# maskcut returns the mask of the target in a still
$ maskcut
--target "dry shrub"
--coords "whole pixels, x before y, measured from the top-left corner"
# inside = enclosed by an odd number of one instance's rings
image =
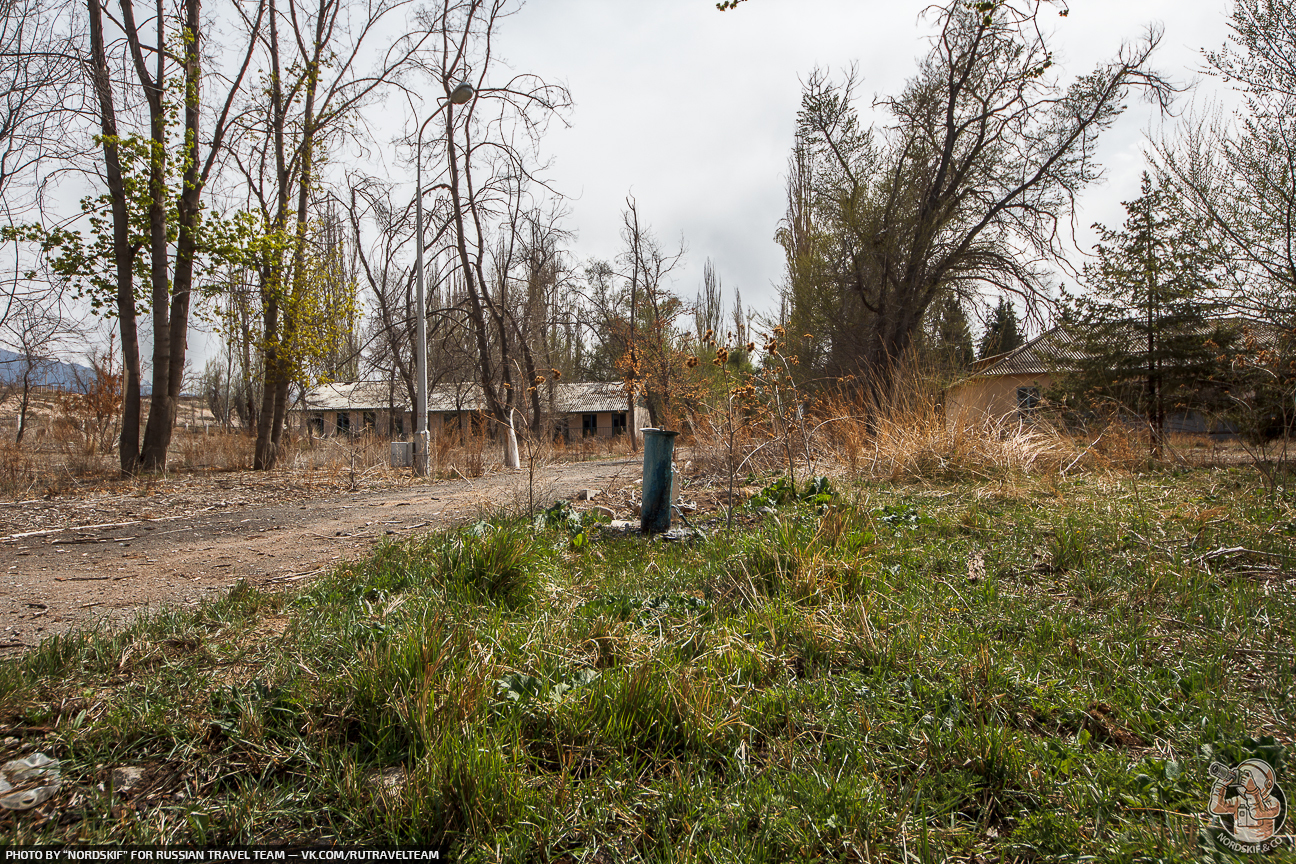
[[[429,472],[432,476],[444,479],[459,477],[476,478],[484,474],[489,464],[493,464],[496,459],[487,457],[496,444],[502,450],[503,442],[491,442],[485,435],[475,431],[467,431],[454,428],[443,428],[432,435],[429,446]]]
[[[283,463],[295,469],[322,470],[328,473],[361,472],[390,466],[390,439],[374,434],[367,433],[354,436],[344,436],[300,438],[290,438],[285,442]]]
[[[173,434],[172,443],[168,456],[168,467],[192,470],[231,471],[249,469],[252,465],[256,439],[241,430],[209,429],[195,429],[188,431],[177,429]]]
[[[997,478],[1010,474],[1063,470],[1078,454],[1070,438],[1043,420],[1027,422],[1015,418],[974,424],[949,424],[937,402],[928,398],[861,417],[852,417],[834,422],[829,439],[836,444],[854,471],[871,476],[898,479],[976,477]]]
[[[755,416],[735,417],[731,430],[728,415],[723,410],[695,414],[690,422],[689,457],[695,471],[703,475],[727,477],[731,470],[735,476],[745,476],[749,473],[764,474],[781,471],[787,467],[780,441],[768,423],[758,423]]]
[[[92,372],[86,377],[75,371],[77,389],[60,393],[55,397],[62,419],[81,436],[83,449],[87,455],[111,452],[119,436],[121,411],[123,400],[123,375],[119,370],[115,349],[115,339],[111,339],[105,352],[94,352],[88,357]]]
[[[947,422],[942,403],[943,387],[939,377],[903,367],[889,393],[867,397],[849,380],[813,394],[796,393],[802,412],[784,412],[782,423],[774,423],[772,406],[751,405],[731,414],[725,406],[695,415],[692,424],[694,438],[691,456],[698,471],[721,478],[757,473],[787,473],[790,460],[799,479],[834,468],[859,476],[893,479],[980,477],[1001,478],[1007,475],[1074,470],[1113,464],[1115,459],[1089,451],[1044,415],[961,425]]]
[[[0,441],[0,495],[13,500],[25,499],[40,482],[40,472],[32,455],[24,450],[22,446],[10,440]]]
[[[468,444],[462,448],[462,461],[466,475],[471,478],[481,477],[485,470],[484,460],[484,441],[479,437],[469,438]],[[473,446],[474,442],[478,446]]]
[[[1016,416],[972,422],[950,422],[943,407],[944,382],[938,376],[909,364],[902,366],[889,393],[861,399],[843,388],[816,406],[815,414],[824,418],[822,427],[840,459],[856,473],[893,479],[980,477],[998,479],[1007,475],[1062,471],[1080,467],[1086,456],[1073,439],[1041,411],[1027,418]]]

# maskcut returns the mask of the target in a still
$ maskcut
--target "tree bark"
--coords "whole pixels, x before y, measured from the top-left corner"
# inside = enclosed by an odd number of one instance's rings
[[[469,316],[478,351],[479,369],[479,380],[490,414],[502,425],[505,421],[505,409],[494,389],[494,372],[481,295],[472,264],[467,251],[462,197],[459,186],[460,170],[455,148],[452,108],[448,103],[446,107],[446,139],[450,177],[449,189],[452,202],[453,217],[456,231],[456,248],[464,277],[466,291],[469,302]],[[510,376],[506,361],[501,364],[504,379],[507,384]]]
[[[177,202],[178,233],[175,257],[174,284],[171,289],[167,341],[167,358],[166,391],[159,402],[159,383],[156,368],[153,398],[145,440],[143,460],[147,470],[164,470],[180,395],[183,388],[189,314],[200,217],[200,195],[203,184],[200,175],[198,144],[200,113],[200,0],[184,0],[184,69],[185,95],[182,187]]]
[[[30,381],[31,371],[29,361],[24,372],[22,383],[22,394],[20,402],[19,419],[15,442],[17,444],[21,444],[25,433],[29,408],[31,385]]]
[[[144,49],[130,0],[120,0],[126,38],[148,106],[150,135],[148,181],[149,199],[148,216],[153,328],[153,385],[150,404],[150,414],[145,429],[140,465],[146,471],[165,471],[166,446],[174,416],[174,402],[170,396],[171,349],[169,257],[167,229],[166,146],[166,109],[164,104],[165,54],[160,49],[156,53],[156,71],[151,76],[144,56]],[[155,9],[158,47],[165,45],[165,20],[163,3],[159,0]]]
[[[107,63],[102,23],[103,13],[99,0],[87,0],[90,27],[92,76],[98,102],[105,168],[105,180],[108,188],[113,225],[114,260],[117,279],[116,305],[123,355],[123,389],[122,422],[119,441],[119,463],[123,476],[133,475],[138,468],[141,409],[140,362],[134,291],[133,268],[138,249],[129,242],[129,216],[118,148],[117,122]]]

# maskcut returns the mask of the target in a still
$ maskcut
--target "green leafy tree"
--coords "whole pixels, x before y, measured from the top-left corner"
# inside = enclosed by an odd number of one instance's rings
[[[1216,395],[1213,383],[1221,371],[1219,359],[1230,340],[1227,330],[1213,320],[1225,268],[1221,246],[1211,238],[1206,221],[1177,207],[1176,195],[1144,172],[1139,197],[1124,204],[1128,216],[1120,231],[1094,225],[1099,234],[1098,261],[1085,269],[1085,279],[1091,293],[1075,301],[1073,335],[1083,358],[1069,388],[1087,398],[1107,400],[1146,420],[1153,458],[1162,456],[1167,410],[1207,409]]]

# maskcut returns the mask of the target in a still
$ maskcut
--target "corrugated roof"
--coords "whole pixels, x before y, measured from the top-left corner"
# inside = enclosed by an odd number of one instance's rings
[[[542,392],[542,407],[555,413],[589,413],[626,411],[627,405],[626,392],[620,383],[593,382],[561,382],[554,385],[552,408],[547,384]],[[388,381],[362,381],[329,383],[308,391],[304,399],[305,411],[367,410],[385,409],[391,404]],[[480,385],[466,384],[444,384],[432,389],[428,397],[429,411],[439,413],[486,410]],[[404,385],[397,385],[394,403],[400,410],[409,410]]]
[[[323,384],[305,393],[304,400],[305,410],[355,410],[385,408],[389,405],[389,384],[385,381],[361,381],[359,382],[334,382]],[[395,390],[395,406],[405,407],[404,386],[398,384]]]
[[[1012,351],[980,360],[970,368],[971,377],[991,377],[995,376],[1045,374],[1059,369],[1072,368],[1084,355],[1078,346],[1074,333],[1060,328],[1056,328],[1028,341]]]
[[[590,382],[557,383],[554,396],[556,409],[562,413],[588,413],[626,411],[627,407],[627,395],[623,385],[619,383]]]
[[[985,358],[972,365],[969,371],[972,378],[1024,375],[1040,375],[1063,371],[1073,371],[1086,356],[1079,334],[1071,328],[1059,327],[1044,333],[1010,352]],[[1283,329],[1272,324],[1239,318],[1232,318],[1208,322],[1202,329],[1201,335],[1210,335],[1222,327],[1232,331],[1252,350],[1278,347],[1286,335]],[[1141,349],[1133,341],[1141,338],[1135,330],[1131,329],[1122,334],[1114,335],[1113,339],[1125,338],[1130,341],[1129,350],[1134,353]]]

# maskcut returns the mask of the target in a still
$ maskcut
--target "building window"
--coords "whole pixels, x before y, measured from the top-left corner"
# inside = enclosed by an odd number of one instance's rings
[[[612,428],[612,433],[614,436],[624,434],[627,428],[627,416],[626,412],[613,412],[611,416]]]
[[[1040,393],[1038,387],[1030,386],[1025,387],[1018,387],[1016,392],[1017,396],[1017,408],[1019,414],[1027,414],[1033,411],[1037,407],[1040,400]]]
[[[404,412],[399,410],[392,412],[391,416],[392,420],[392,434],[399,436],[404,434]]]
[[[325,421],[323,412],[313,412],[310,417],[309,422],[309,428],[313,433],[322,437],[324,434],[324,429]]]
[[[376,428],[376,411],[364,411],[362,414],[362,429],[366,432],[373,432]]]
[[[582,415],[582,436],[587,437],[596,436],[598,432],[597,414],[589,413]]]
[[[338,435],[346,435],[350,433],[350,416],[348,411],[337,411],[336,418],[335,430]]]

